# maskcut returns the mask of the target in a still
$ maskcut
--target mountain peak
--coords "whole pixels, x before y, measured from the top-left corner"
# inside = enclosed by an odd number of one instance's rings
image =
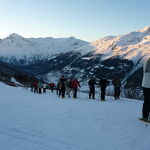
[[[23,38],[23,37],[15,33],[13,33],[9,35],[9,37],[16,38]]]
[[[139,31],[142,32],[146,32],[146,31],[150,32],[150,26],[145,26],[144,28]]]
[[[73,36],[70,36],[69,39],[77,39]]]

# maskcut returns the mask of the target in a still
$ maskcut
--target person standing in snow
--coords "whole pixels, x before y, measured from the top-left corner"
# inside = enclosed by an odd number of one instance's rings
[[[49,85],[50,87],[51,92],[53,92],[55,85],[52,81]]]
[[[60,81],[60,78],[56,86],[56,94],[58,95],[62,95],[58,93],[60,93],[61,84]]]
[[[33,90],[34,88],[34,82],[30,82],[31,92],[35,91]]]
[[[121,83],[120,79],[117,75],[113,78],[112,83],[114,87],[114,96],[115,100],[119,99],[120,97],[120,91]]]
[[[92,95],[92,99],[95,99],[95,88],[96,82],[94,78],[91,78],[88,83],[90,91],[89,92],[89,98],[90,100]]]
[[[66,86],[66,82],[65,84],[66,80],[65,77],[62,75],[59,82],[60,86],[59,84],[60,88],[59,93],[59,97],[62,96],[62,98],[65,98],[65,94]]]
[[[101,91],[101,101],[105,101],[105,95],[106,87],[109,83],[108,79],[107,81],[105,74],[99,82],[100,87]]]
[[[38,93],[38,85],[39,81],[37,80],[33,82],[34,92],[34,93]]]
[[[47,84],[45,83],[43,83],[43,93],[46,93]]]
[[[79,82],[76,78],[74,79],[73,79],[71,83],[71,87],[73,90],[73,98],[77,98],[77,91],[78,87],[81,87]]]
[[[72,83],[71,79],[66,79],[66,94],[69,98],[70,97],[71,87],[71,81]]]
[[[41,82],[41,80],[38,84],[39,95],[40,94],[42,93],[41,89],[43,88],[43,84]]]
[[[143,78],[142,85],[144,96],[144,101],[142,111],[142,116],[141,120],[148,121],[149,118],[150,120],[149,116],[150,118],[150,57],[146,62],[143,67]]]

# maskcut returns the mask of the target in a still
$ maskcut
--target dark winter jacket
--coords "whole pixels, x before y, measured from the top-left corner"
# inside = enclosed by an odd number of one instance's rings
[[[65,88],[66,86],[65,80],[66,82],[65,78],[61,78],[60,81],[60,86],[61,88]]]
[[[61,85],[60,79],[57,84],[57,89],[59,89],[60,91]]]
[[[96,79],[90,79],[88,83],[89,87],[95,87],[96,83],[97,84],[95,80]]]
[[[112,84],[116,87],[120,87],[121,86],[121,82],[119,77],[115,77],[114,79],[113,77]]]
[[[106,78],[102,78],[99,82],[100,87],[106,87],[109,83],[109,82]]]

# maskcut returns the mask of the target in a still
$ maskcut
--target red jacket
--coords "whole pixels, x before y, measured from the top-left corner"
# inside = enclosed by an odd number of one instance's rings
[[[54,87],[56,85],[54,83],[50,83],[49,85],[50,87]]]
[[[78,80],[72,80],[71,84],[71,88],[76,88],[80,87],[80,84]]]
[[[33,83],[33,87],[36,88],[38,88],[38,84],[39,82],[38,81],[34,81]]]

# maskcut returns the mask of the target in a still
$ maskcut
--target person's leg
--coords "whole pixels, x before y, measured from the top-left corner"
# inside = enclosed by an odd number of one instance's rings
[[[52,91],[52,87],[50,87],[51,93]]]
[[[62,88],[60,88],[59,91],[59,98],[61,96],[62,92]]]
[[[63,87],[62,90],[62,98],[66,97],[65,96],[65,87]]]
[[[92,90],[90,86],[89,97],[90,100],[91,98]]]
[[[117,98],[117,89],[118,88],[114,87],[114,95],[115,101]]]
[[[105,91],[104,87],[101,87],[101,100],[105,100]]]
[[[77,88],[74,88],[74,98],[77,98]]]
[[[34,86],[34,93],[36,93],[36,88]]]
[[[150,111],[150,88],[143,88],[144,97],[144,101],[142,110],[142,114],[143,118],[144,118],[148,119]]]
[[[92,87],[92,98],[95,99],[95,87]]]
[[[70,97],[71,88],[69,86],[68,89],[68,97]]]
[[[101,100],[102,100],[104,96],[103,95],[103,91],[101,87]]]
[[[120,87],[118,87],[118,94],[117,95],[119,100],[120,96]]]
[[[104,101],[105,99],[105,95],[106,87],[104,87]]]
[[[41,94],[41,88],[39,88],[39,94]]]
[[[57,96],[59,93],[59,88],[57,87],[56,92]]]

